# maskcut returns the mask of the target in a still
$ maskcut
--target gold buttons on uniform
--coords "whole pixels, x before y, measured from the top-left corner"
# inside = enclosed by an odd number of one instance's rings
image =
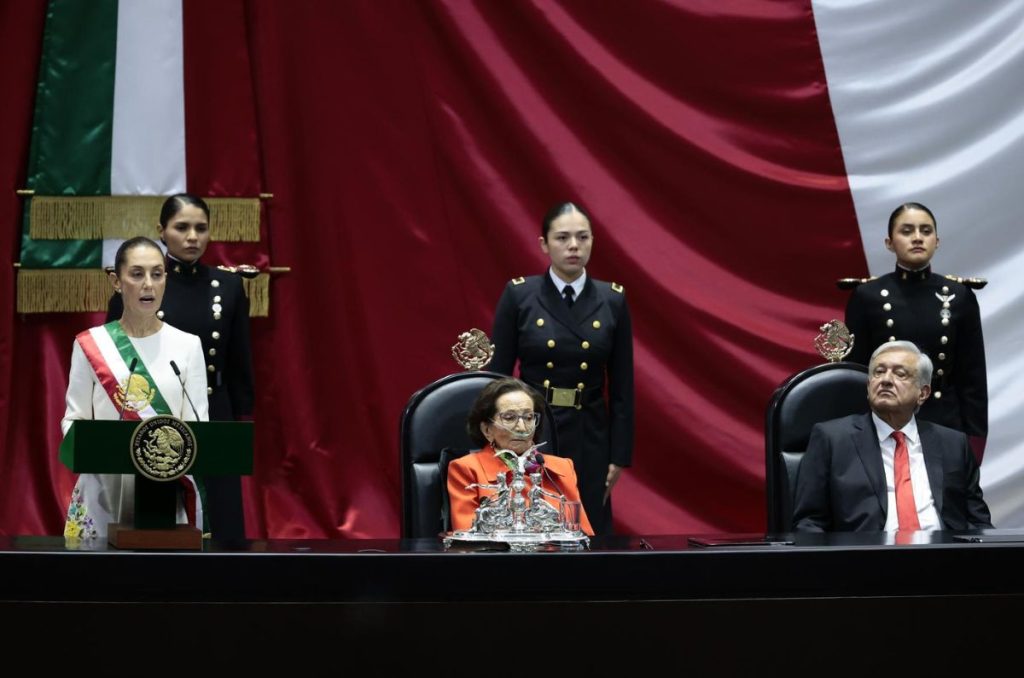
[[[207,390],[208,395],[212,395],[213,391],[213,389],[212,387],[208,387]]]
[[[882,289],[880,293],[882,297],[888,297],[889,295],[889,293],[887,289]]]
[[[549,388],[550,386],[550,380],[544,380],[543,385],[545,388]]]
[[[894,320],[890,318],[886,320],[886,323],[887,327],[893,327],[894,323]]]
[[[584,340],[581,345],[581,347],[585,350],[590,348],[590,344],[589,341]]]
[[[213,301],[214,303],[218,303],[221,302],[221,296],[217,295],[215,297],[214,295]]]
[[[892,341],[896,341],[896,337],[894,336],[890,336],[889,339],[890,343]]]
[[[933,397],[937,399],[941,399],[942,395],[941,391],[935,391],[935,394],[934,392]]]
[[[211,364],[207,366],[208,372],[214,372],[216,369],[214,365]]]
[[[538,318],[536,321],[536,325],[539,327],[543,327],[545,322],[543,318]]]
[[[592,325],[594,329],[599,329],[601,326],[601,322],[598,320],[594,320],[596,321],[593,321]]]
[[[577,389],[582,391],[585,387],[585,384],[581,382],[577,384]]]
[[[588,365],[586,362],[582,362],[580,365],[580,369],[582,370],[586,370],[588,369]]]
[[[948,318],[942,318],[941,320],[941,324],[944,326],[948,326],[949,322],[950,322]]]
[[[214,348],[210,348],[208,352],[210,356],[215,356],[216,354],[216,349]]]
[[[937,376],[943,376],[944,374],[944,370],[940,368],[936,371]]]
[[[556,346],[556,342],[552,339],[548,339],[547,344],[548,348],[553,348]]]
[[[886,311],[890,311],[892,307],[891,304],[891,303],[886,302],[883,306],[883,310]]]
[[[220,312],[215,312],[213,315],[214,319],[216,320],[220,320],[221,318],[222,317]]]
[[[211,282],[211,286],[215,288],[216,288],[220,286],[220,282],[217,280],[212,280]]]
[[[948,343],[948,337],[946,336],[942,336],[940,339],[941,343],[944,345]]]
[[[948,294],[949,290],[949,287],[947,286],[943,286],[942,289],[942,293],[944,294]]]
[[[939,353],[937,357],[938,357],[939,360],[945,360],[946,356],[945,353]]]
[[[214,340],[218,340],[220,337],[220,333],[217,331],[212,331],[211,335]]]
[[[548,362],[545,366],[549,369],[553,369],[554,367],[554,366],[553,362]]]

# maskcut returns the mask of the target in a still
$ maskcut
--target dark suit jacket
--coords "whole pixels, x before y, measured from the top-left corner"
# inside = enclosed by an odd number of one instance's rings
[[[869,413],[849,416],[815,425],[797,475],[793,522],[797,531],[881,531],[885,527],[888,498],[880,448],[872,417]],[[931,490],[943,529],[956,530],[992,528],[990,514],[979,485],[979,468],[964,433],[919,419],[917,424]]]

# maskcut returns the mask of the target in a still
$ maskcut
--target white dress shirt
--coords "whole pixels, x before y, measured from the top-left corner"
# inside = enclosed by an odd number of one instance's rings
[[[943,528],[937,512],[927,473],[922,446],[915,418],[913,417],[901,430],[905,436],[909,457],[911,480],[918,517],[921,530],[937,530]],[[899,528],[895,494],[894,461],[896,442],[892,435],[894,429],[872,412],[872,416],[875,426],[881,451],[887,491],[887,514],[884,530],[895,531]]]

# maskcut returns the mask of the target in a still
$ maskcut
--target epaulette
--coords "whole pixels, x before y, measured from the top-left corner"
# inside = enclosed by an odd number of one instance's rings
[[[982,289],[987,285],[988,281],[984,278],[972,277],[966,277],[968,278],[952,275],[944,275],[945,278],[964,285],[967,287],[974,289]]]
[[[836,283],[837,287],[842,290],[851,290],[862,284],[878,279],[875,275],[871,277],[863,278],[842,278],[837,280]]]
[[[624,288],[622,285],[615,282],[611,282],[611,288],[613,291],[621,294],[624,293]]]
[[[259,269],[251,265],[242,264],[237,266],[225,266],[221,265],[217,266],[217,269],[225,272],[237,274],[244,278],[256,278],[259,274]]]
[[[511,283],[514,285],[520,285],[525,283],[525,278],[523,277],[512,278]]]

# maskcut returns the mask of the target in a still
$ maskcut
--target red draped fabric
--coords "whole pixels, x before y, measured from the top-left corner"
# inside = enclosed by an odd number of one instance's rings
[[[760,529],[764,523],[763,417],[772,390],[789,374],[820,361],[810,345],[820,323],[840,315],[844,297],[832,284],[837,275],[867,273],[830,105],[809,2],[633,2],[305,1],[252,0],[207,14],[201,44],[247,50],[251,80],[239,82],[190,65],[186,38],[187,85],[205,88],[204,109],[187,111],[189,154],[202,147],[209,165],[188,167],[214,184],[233,170],[217,160],[247,142],[232,136],[229,114],[247,86],[255,92],[256,153],[241,161],[262,167],[252,185],[275,194],[267,209],[270,263],[293,268],[271,282],[271,317],[252,322],[258,394],[256,472],[245,484],[250,535],[278,537],[395,536],[399,517],[398,419],[410,394],[457,368],[448,352],[460,332],[474,326],[489,330],[497,297],[508,278],[543,272],[546,261],[537,243],[540,215],[557,200],[578,199],[595,217],[595,251],[588,272],[624,284],[634,322],[638,414],[635,462],[615,491],[617,530],[646,533]],[[55,461],[72,336],[93,320],[84,316],[17,316],[13,309],[12,271],[5,269],[0,312],[0,533],[59,533],[70,475]],[[9,104],[0,109],[0,210],[5,261],[16,261],[20,205],[12,190],[23,184],[43,8],[36,3],[0,5],[1,77]]]

